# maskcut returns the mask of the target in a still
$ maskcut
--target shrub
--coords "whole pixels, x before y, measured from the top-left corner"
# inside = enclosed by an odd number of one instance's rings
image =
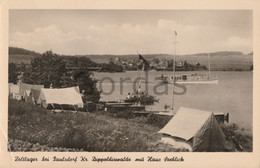
[[[159,99],[157,99],[153,96],[148,94],[149,93],[143,92],[139,93],[141,94],[135,93],[133,97],[132,97],[127,101],[134,103],[140,103],[142,105],[152,105],[157,102],[159,102]]]
[[[231,123],[227,124],[222,124],[221,126],[224,133],[225,134],[227,143],[232,144],[234,149],[230,149],[233,150],[237,148],[237,150],[250,152],[252,151],[252,147],[253,141],[252,132],[249,130],[243,129],[245,128],[240,129],[238,125],[234,123]],[[243,148],[239,149],[241,145],[242,147]]]

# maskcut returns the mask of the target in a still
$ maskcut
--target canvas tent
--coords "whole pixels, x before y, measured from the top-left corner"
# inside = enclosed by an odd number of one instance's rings
[[[175,142],[171,143],[174,145],[174,143],[179,144],[181,143],[191,147],[192,151],[201,151],[199,152],[206,151],[210,152],[217,151],[225,151],[224,138],[225,140],[224,134],[213,113],[212,112],[194,109],[184,107],[180,107],[178,111],[174,117],[170,120],[167,125],[158,132],[161,133],[168,138],[170,137]]]
[[[33,104],[37,104],[38,99],[40,94],[40,90],[35,89],[31,89],[31,100]]]
[[[24,95],[23,93],[23,98],[25,101],[29,101],[31,97],[31,90],[25,90]]]
[[[26,99],[30,96],[31,92],[31,89],[41,90],[39,89],[44,88],[44,85],[37,85],[31,84],[21,83],[20,90],[20,95],[22,95],[24,99]]]
[[[54,107],[54,105],[71,105],[79,107],[83,107],[83,102],[80,94],[77,92],[78,88],[79,87],[71,87],[69,88],[51,89],[43,88],[41,89],[39,97],[37,101],[37,103],[42,105],[42,107],[46,108],[50,107]]]
[[[20,86],[18,85],[13,84],[8,86],[12,87],[10,89],[11,97],[14,99],[21,100],[20,90]]]

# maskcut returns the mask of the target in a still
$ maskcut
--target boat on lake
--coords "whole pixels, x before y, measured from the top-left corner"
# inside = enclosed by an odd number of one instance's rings
[[[172,76],[164,75],[163,74],[155,78],[155,80],[159,80],[163,82],[164,83],[173,83],[173,79],[174,79],[174,83],[181,84],[218,84],[218,79],[216,78],[211,77],[210,65],[210,61],[209,54],[208,55],[208,73],[207,75],[203,74],[199,74],[195,73],[191,74],[181,74],[175,75],[174,71],[175,67],[173,70],[173,74]],[[175,63],[175,58],[174,61]]]
[[[181,74],[175,75],[175,83],[180,84],[218,84],[218,79],[216,78],[211,78],[210,76],[201,74],[194,73],[192,74]],[[163,74],[159,76],[154,80],[158,80],[164,83],[166,83],[168,84],[173,82],[173,76],[165,75],[163,75]]]

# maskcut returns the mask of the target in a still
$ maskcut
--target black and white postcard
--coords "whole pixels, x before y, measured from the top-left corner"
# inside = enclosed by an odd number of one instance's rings
[[[73,166],[86,167],[113,167],[117,166],[138,167],[142,166],[157,167],[210,167],[214,166],[231,167],[259,167],[259,111],[257,100],[259,96],[258,79],[259,29],[259,1],[216,2],[212,3],[200,1],[187,3],[174,1],[151,2],[147,1],[141,2],[96,1],[34,2],[28,0],[21,2],[10,0],[2,2],[1,15],[1,59],[3,80],[1,80],[1,160],[0,167],[38,167],[55,166],[69,167]]]

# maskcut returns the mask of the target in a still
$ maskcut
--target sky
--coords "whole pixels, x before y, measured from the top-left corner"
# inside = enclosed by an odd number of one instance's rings
[[[103,54],[113,54],[117,55],[124,54],[134,54],[138,53],[145,54],[173,54],[176,46],[175,53],[179,55],[221,51],[240,51],[246,54],[253,51],[253,14],[251,10],[38,10],[13,9],[9,11],[9,46],[16,47],[20,47],[42,53],[49,50],[59,54],[72,55]],[[173,41],[177,41],[175,46]]]

